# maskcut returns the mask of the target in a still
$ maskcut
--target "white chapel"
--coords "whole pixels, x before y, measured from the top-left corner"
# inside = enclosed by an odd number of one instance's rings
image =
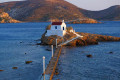
[[[50,30],[47,30],[46,36],[57,35],[63,37],[66,33],[66,25],[64,21],[64,20],[61,22],[52,22]]]

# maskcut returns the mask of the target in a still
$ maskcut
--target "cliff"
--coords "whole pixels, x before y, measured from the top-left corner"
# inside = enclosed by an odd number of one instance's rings
[[[16,20],[11,18],[8,13],[2,12],[0,14],[0,23],[20,23],[20,21]]]

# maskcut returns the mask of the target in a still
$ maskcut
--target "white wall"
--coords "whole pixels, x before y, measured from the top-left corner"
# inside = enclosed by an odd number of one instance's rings
[[[64,30],[66,30],[66,24],[64,23],[62,23],[61,28],[62,31],[64,26]]]
[[[66,31],[60,30],[47,30],[47,32],[45,36],[57,35],[63,37],[66,33]]]
[[[47,32],[45,36],[57,35],[63,37],[66,33],[66,25],[63,21],[62,25],[52,25],[50,30],[47,30]],[[55,29],[55,26],[57,26],[57,29]],[[64,26],[64,31],[63,29]]]
[[[66,24],[64,23],[61,24],[63,25],[53,25],[51,26],[51,30],[63,30],[63,26],[65,31],[66,29]],[[57,26],[57,29],[55,29],[55,26]]]
[[[51,28],[51,30],[61,30],[61,25],[52,25]],[[57,26],[57,29],[55,29],[55,26]]]

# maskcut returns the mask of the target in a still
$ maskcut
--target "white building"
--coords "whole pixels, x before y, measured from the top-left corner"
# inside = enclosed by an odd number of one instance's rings
[[[63,37],[66,33],[66,24],[64,23],[64,19],[62,22],[52,22],[51,27],[51,29],[49,30],[47,30],[46,36],[57,35]]]

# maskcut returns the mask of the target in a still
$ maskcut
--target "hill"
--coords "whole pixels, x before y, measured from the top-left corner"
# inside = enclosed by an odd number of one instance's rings
[[[0,12],[0,23],[19,23],[21,22],[10,17],[8,13],[2,12]]]
[[[115,5],[117,6],[113,6],[107,9],[99,11],[91,11],[83,10],[79,10],[85,15],[87,16],[85,17],[88,17],[99,20],[120,20],[120,5]]]
[[[80,8],[79,8],[76,6],[66,1],[62,0],[28,0],[24,1],[16,1],[12,2],[0,3],[0,10],[2,10],[8,13],[12,18],[22,21],[32,22],[45,21],[50,21],[51,19],[54,20],[59,20],[64,19],[66,21],[81,19],[87,19],[91,18],[99,20],[120,20],[120,5],[113,6],[107,9],[99,11],[90,11]]]
[[[35,22],[38,21],[50,21],[52,19],[56,20],[57,19],[62,20],[60,19],[68,20],[72,20],[80,18],[88,18],[84,16],[85,15],[80,12],[80,8],[79,8],[72,4],[66,1],[62,0],[28,0],[26,1],[22,1],[12,2],[2,3],[0,4],[0,8],[9,13],[9,15],[15,19],[23,21]]]

